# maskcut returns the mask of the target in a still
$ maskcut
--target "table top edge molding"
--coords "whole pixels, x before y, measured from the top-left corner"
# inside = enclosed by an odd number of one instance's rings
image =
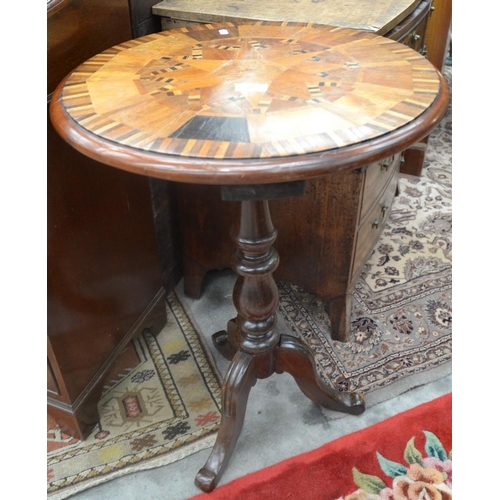
[[[50,106],[50,116],[56,130],[65,140],[81,153],[110,166],[131,172],[156,178],[178,182],[218,185],[229,185],[248,184],[250,176],[252,183],[269,184],[275,182],[292,181],[315,178],[337,172],[358,168],[383,158],[388,155],[400,152],[429,134],[439,123],[447,111],[450,97],[448,85],[442,74],[437,71],[440,82],[440,90],[431,106],[413,121],[387,134],[356,144],[336,149],[296,156],[261,158],[256,163],[254,159],[231,159],[201,158],[161,154],[122,145],[100,137],[84,129],[73,120],[61,105],[61,93],[67,78],[61,82],[54,93]]]

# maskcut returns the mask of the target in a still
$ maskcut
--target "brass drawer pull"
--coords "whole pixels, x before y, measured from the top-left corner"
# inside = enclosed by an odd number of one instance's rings
[[[381,209],[381,219],[377,218],[372,222],[372,228],[378,228],[381,222],[385,217],[389,208],[388,206],[384,205]]]
[[[421,38],[421,35],[420,35],[415,32],[412,33],[414,34],[412,34],[409,42],[408,45],[411,48],[415,50],[417,49],[418,42]]]
[[[388,170],[390,166],[393,162],[394,160],[394,156],[391,157],[386,159],[382,161],[380,165],[382,171],[388,171]]]

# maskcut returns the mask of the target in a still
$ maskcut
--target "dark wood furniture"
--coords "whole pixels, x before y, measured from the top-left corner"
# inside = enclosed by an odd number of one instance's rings
[[[167,321],[163,289],[157,250],[148,179],[117,170],[108,169],[72,148],[57,134],[49,121],[47,125],[47,250],[48,256],[47,325],[47,410],[65,432],[84,440],[98,420],[97,401],[101,395],[103,382],[115,359],[130,339],[147,328],[156,334]],[[59,82],[72,69],[96,53],[132,37],[128,0],[101,1],[97,0],[56,0],[48,4],[47,35],[47,104]]]
[[[314,354],[298,338],[282,335],[277,329],[276,318],[279,296],[273,274],[279,267],[279,257],[273,246],[278,234],[271,220],[268,200],[302,196],[306,180],[359,169],[395,155],[430,132],[447,110],[449,91],[443,78],[425,58],[401,44],[363,31],[299,23],[253,22],[191,26],[148,36],[112,47],[79,66],[59,84],[50,105],[51,118],[58,133],[76,149],[117,169],[176,182],[220,186],[222,199],[240,204],[239,224],[233,234],[236,249],[231,263],[238,276],[232,297],[238,316],[228,322],[228,330],[214,334],[215,345],[231,362],[223,386],[223,416],[216,442],[208,461],[196,476],[196,484],[205,492],[213,489],[227,465],[242,428],[248,394],[256,381],[284,371],[292,375],[305,395],[317,403],[334,410],[358,415],[365,410],[362,396],[355,393],[339,393],[320,380],[315,369]]]
[[[426,56],[439,70],[443,69],[451,41],[452,4],[452,0],[433,0],[431,11],[427,27],[425,40],[426,44]]]
[[[153,5],[153,13],[163,18],[162,22],[164,29],[169,27],[164,23],[184,21],[198,23],[206,23],[228,21],[255,20],[262,19],[276,21],[310,22],[332,26],[349,27],[384,35],[412,14],[422,0],[388,0],[380,1],[360,0],[353,2],[342,0],[329,0],[321,2],[306,1],[300,2],[291,2],[287,0],[278,0],[271,2],[264,0],[254,0],[250,2],[243,0],[205,0],[201,2],[197,0],[163,0]]]

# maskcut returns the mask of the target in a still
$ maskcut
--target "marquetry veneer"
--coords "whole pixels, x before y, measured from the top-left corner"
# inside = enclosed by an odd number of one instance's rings
[[[358,0],[354,2],[346,2],[342,0],[329,0],[325,3],[314,0],[303,0],[299,2],[291,2],[287,0],[278,0],[271,2],[264,0],[255,0],[249,3],[242,0],[164,0],[153,6],[152,10],[161,20],[161,27],[166,30],[201,23],[228,21],[260,20],[321,23],[325,25],[360,29],[395,40],[410,47],[423,55],[427,56],[427,40],[426,35],[428,22],[434,9],[433,0]],[[427,137],[408,148],[401,157],[401,173],[421,176],[427,145]],[[431,50],[428,58],[439,70],[442,66],[442,59],[437,58],[431,44]],[[435,0],[439,12],[445,0]]]
[[[412,50],[384,38],[354,30],[324,27],[313,32],[297,29],[302,23],[291,23],[279,32],[289,32],[290,38],[284,40],[274,34],[275,23],[263,22],[261,26],[250,24],[224,28],[227,33],[221,36],[215,26],[203,25],[150,35],[118,45],[88,60],[69,76],[61,96],[66,111],[80,126],[104,139],[153,153],[178,155],[182,157],[242,160],[260,158],[290,157],[348,146],[354,142],[372,139],[410,122],[431,104],[439,83],[430,64],[411,64],[422,58]],[[283,180],[297,179],[297,170],[312,170],[307,166],[283,168]],[[269,175],[261,173],[262,181],[269,182]],[[366,50],[368,40],[372,40],[370,52]],[[357,114],[352,114],[352,105],[357,105]],[[209,182],[209,176],[203,175],[203,182]],[[330,123],[326,134],[324,121]],[[266,63],[260,60],[264,52]]]

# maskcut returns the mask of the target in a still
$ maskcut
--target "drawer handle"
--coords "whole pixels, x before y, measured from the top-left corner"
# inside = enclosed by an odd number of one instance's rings
[[[415,32],[414,32],[411,37],[411,41],[410,41],[409,45],[412,49],[416,50],[416,48],[418,44],[417,42],[421,39],[421,36]]]
[[[394,156],[391,157],[386,159],[382,161],[380,165],[381,167],[381,171],[388,171],[389,167],[392,163],[394,159]]]
[[[372,228],[378,228],[381,222],[385,217],[389,208],[388,206],[384,205],[381,209],[381,219],[378,218],[373,221],[372,224]]]

